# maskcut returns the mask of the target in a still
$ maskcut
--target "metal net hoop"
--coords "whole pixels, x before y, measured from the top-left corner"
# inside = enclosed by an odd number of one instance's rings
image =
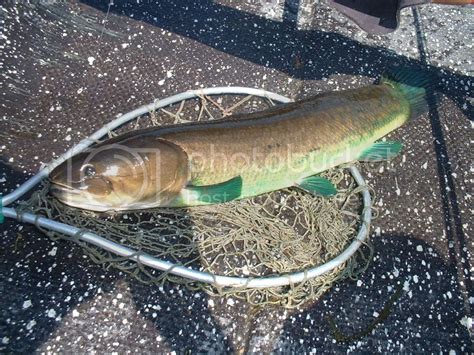
[[[349,277],[354,278],[367,267],[373,250],[367,240],[371,216],[371,195],[357,167],[353,165],[337,168],[323,174],[338,186],[339,193],[332,199],[317,197],[291,188],[252,198],[218,205],[178,209],[164,208],[98,216],[94,213],[70,208],[48,196],[48,186],[45,182],[28,200],[20,203],[16,209],[4,208],[5,216],[34,224],[53,239],[67,239],[80,245],[88,256],[98,263],[115,267],[146,283],[161,284],[166,281],[184,284],[192,289],[204,291],[212,295],[231,295],[242,298],[252,304],[279,304],[290,308],[319,297],[338,280]],[[44,178],[49,171],[66,159],[98,141],[101,137],[152,125],[176,124],[193,121],[211,120],[240,112],[251,112],[279,103],[290,102],[288,98],[259,89],[225,87],[190,91],[151,103],[118,118],[78,144],[18,189],[3,198],[3,205],[13,202]]]

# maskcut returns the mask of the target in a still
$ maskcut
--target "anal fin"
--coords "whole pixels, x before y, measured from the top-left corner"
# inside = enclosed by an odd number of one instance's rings
[[[325,178],[321,177],[317,175],[313,175],[305,178],[299,181],[296,185],[300,188],[311,193],[320,195],[325,196],[329,196],[336,195],[337,191],[336,187],[332,183],[332,182]]]

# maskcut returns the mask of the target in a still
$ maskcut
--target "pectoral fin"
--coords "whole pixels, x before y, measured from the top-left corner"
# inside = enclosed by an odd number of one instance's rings
[[[196,200],[205,204],[210,204],[227,202],[235,199],[240,197],[242,188],[242,178],[239,176],[224,182],[215,185],[197,186],[190,185],[185,188]]]
[[[318,194],[324,196],[331,196],[337,194],[337,189],[329,180],[319,176],[315,175],[303,179],[299,181],[296,185],[300,188],[304,190],[314,194]]]
[[[390,160],[399,154],[402,148],[402,143],[395,141],[386,141],[384,142],[379,142],[375,143],[370,147],[363,151],[358,158],[359,161],[373,162]]]

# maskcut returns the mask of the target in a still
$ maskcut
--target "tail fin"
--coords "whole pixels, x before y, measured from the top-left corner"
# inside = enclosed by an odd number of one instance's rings
[[[432,87],[433,79],[426,73],[421,70],[417,71],[413,69],[402,68],[398,68],[393,70],[382,76],[380,83],[388,85],[401,93],[410,104],[411,118],[415,118],[428,110],[427,91]]]

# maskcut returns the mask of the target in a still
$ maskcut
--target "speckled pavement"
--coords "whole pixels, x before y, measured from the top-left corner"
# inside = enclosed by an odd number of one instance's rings
[[[192,88],[233,85],[261,87],[296,99],[324,91],[358,87],[371,82],[392,65],[408,66],[429,72],[439,82],[429,113],[399,129],[391,136],[404,142],[404,154],[390,163],[365,168],[364,172],[376,192],[379,214],[371,230],[376,252],[372,263],[357,281],[348,280],[338,283],[321,300],[292,311],[274,307],[259,309],[233,298],[213,298],[171,284],[158,287],[141,284],[112,269],[103,269],[84,256],[80,248],[68,242],[53,242],[33,228],[8,220],[2,226],[0,257],[0,349],[1,353],[62,352],[141,352],[237,352],[343,352],[472,353],[473,262],[472,165],[473,8],[429,6],[403,10],[399,31],[385,36],[367,35],[323,3],[306,1],[207,1],[137,1],[129,2],[116,0],[108,12],[108,1],[64,1],[46,0],[32,3],[7,1],[0,4],[1,35],[0,178],[3,193],[10,191],[40,167],[115,116],[154,100]],[[343,342],[336,338],[327,318],[332,319],[344,334],[353,335],[367,328],[398,288],[402,294],[385,320],[359,339]]]

